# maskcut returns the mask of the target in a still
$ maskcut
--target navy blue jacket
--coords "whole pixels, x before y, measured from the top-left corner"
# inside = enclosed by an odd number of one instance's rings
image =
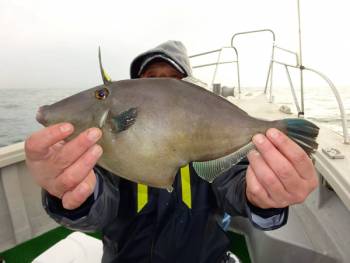
[[[179,173],[176,177],[174,184],[174,190],[170,193],[164,189],[149,188],[149,200],[140,212],[137,212],[137,184],[118,177],[99,167],[95,168],[99,183],[97,197],[91,196],[80,208],[73,210],[65,210],[62,206],[60,200],[44,192],[43,199],[44,206],[49,215],[59,223],[69,228],[84,231],[102,231],[104,247],[103,262],[170,262],[189,262],[208,263],[219,262],[229,247],[229,241],[218,222],[224,212],[228,213],[232,216],[246,216],[257,227],[263,230],[269,230],[277,228],[285,224],[287,220],[288,208],[282,209],[259,209],[247,203],[245,192],[245,174],[248,163],[242,162],[218,177],[212,185],[198,177],[190,164],[192,201],[191,210],[183,201],[181,195],[181,185]]]

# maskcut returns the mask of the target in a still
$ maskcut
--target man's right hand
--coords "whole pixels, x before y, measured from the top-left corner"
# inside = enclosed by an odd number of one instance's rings
[[[97,128],[91,128],[83,132],[67,143],[63,140],[73,133],[74,127],[68,123],[61,123],[43,129],[32,134],[25,142],[26,164],[35,180],[39,185],[52,195],[61,198],[64,209],[74,209],[78,207],[93,193],[96,183],[96,177],[93,168],[102,153],[102,148],[95,143],[101,138],[102,132]]]

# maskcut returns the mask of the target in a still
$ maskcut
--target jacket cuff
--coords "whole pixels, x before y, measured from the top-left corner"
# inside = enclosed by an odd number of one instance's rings
[[[91,208],[95,201],[100,196],[102,191],[101,189],[103,184],[100,181],[99,176],[96,172],[96,183],[94,191],[86,200],[82,205],[75,209],[71,210],[65,209],[62,204],[62,200],[48,193],[47,191],[43,190],[42,194],[43,202],[45,208],[50,214],[54,214],[59,217],[64,217],[69,219],[73,221],[86,216],[90,213]]]
[[[281,227],[286,224],[288,219],[289,207],[283,208],[276,208],[264,209],[257,207],[252,204],[247,200],[245,208],[246,212],[247,215],[251,223],[257,228],[264,231],[273,230]]]
[[[75,220],[88,215],[92,206],[94,202],[94,198],[93,194],[89,196],[85,202],[82,205],[75,209],[71,210],[65,209],[62,204],[62,200],[56,197],[51,195],[47,192],[43,190],[43,195],[45,207],[51,214],[54,214],[58,216],[67,218],[71,220]]]

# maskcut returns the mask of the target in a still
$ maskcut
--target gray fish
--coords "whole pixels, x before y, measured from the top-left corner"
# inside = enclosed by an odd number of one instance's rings
[[[81,92],[51,105],[40,107],[37,114],[37,120],[45,126],[61,122],[71,122],[75,128],[74,134],[67,139],[70,140],[86,129],[92,127],[99,127],[103,134],[99,142],[103,149],[103,154],[98,162],[99,165],[117,175],[135,182],[155,187],[170,189],[175,177],[177,170],[191,162],[195,162],[194,166],[200,176],[210,182],[223,170],[227,169],[244,157],[251,148],[251,138],[258,133],[265,133],[267,129],[274,127],[282,131],[299,144],[309,155],[317,149],[317,144],[315,140],[318,134],[318,127],[310,122],[303,119],[289,119],[273,121],[267,121],[254,118],[236,106],[224,99],[194,84],[182,80],[162,78],[124,80],[113,82],[107,77],[101,65],[101,71],[104,78],[104,84]]]
[[[120,176],[133,181],[156,187],[167,188],[171,186],[177,170],[192,161],[205,161],[217,159],[235,152],[244,146],[250,143],[253,136],[258,133],[265,133],[268,128],[275,127],[298,141],[303,142],[302,147],[310,154],[317,146],[314,139],[318,131],[317,127],[304,119],[290,119],[275,121],[260,120],[252,117],[228,101],[198,86],[181,80],[162,78],[158,79],[147,79],[125,80],[114,82],[106,86],[99,86],[79,93],[49,106],[40,107],[37,117],[38,121],[46,126],[65,121],[72,123],[75,127],[75,132],[71,137],[75,136],[89,127],[99,127],[103,131],[103,135],[99,142],[104,152],[98,163],[106,169]]]

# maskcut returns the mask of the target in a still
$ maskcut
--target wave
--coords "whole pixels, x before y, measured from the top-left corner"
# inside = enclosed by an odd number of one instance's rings
[[[13,109],[18,108],[22,105],[16,104],[2,104],[4,105],[0,105],[0,108],[9,109]]]

